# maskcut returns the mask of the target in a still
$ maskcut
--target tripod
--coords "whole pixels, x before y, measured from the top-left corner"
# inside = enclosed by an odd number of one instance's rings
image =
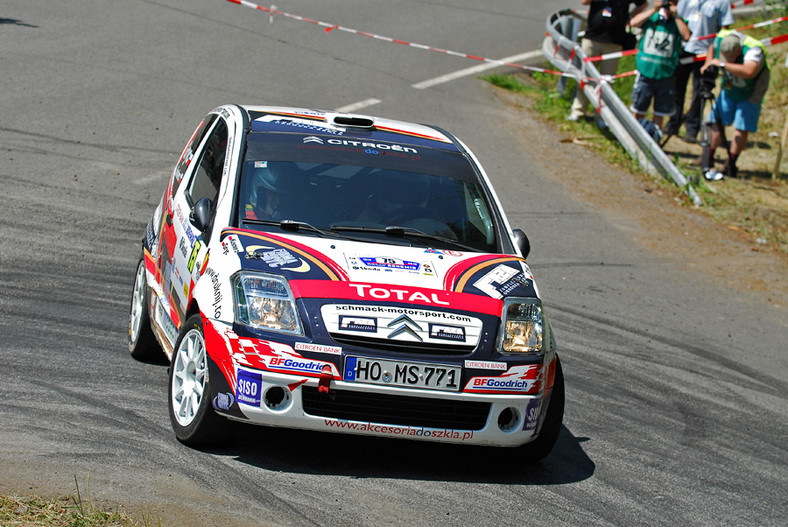
[[[701,159],[701,170],[705,177],[714,166],[713,155],[711,151],[711,131],[712,121],[706,117],[705,111],[707,103],[711,103],[710,108],[714,108],[715,97],[711,91],[704,89],[700,95],[701,101],[700,105],[701,111],[701,124],[699,144],[702,150]],[[719,122],[719,111],[715,111],[715,120]]]
[[[711,181],[721,180],[724,175],[732,177],[737,177],[736,168],[731,155],[730,145],[725,132],[725,127],[723,123],[719,107],[715,102],[714,96],[710,92],[707,94],[703,94],[702,111],[704,111],[705,101],[710,100],[712,104],[714,122],[709,119],[704,118],[702,122],[700,144],[702,148],[701,167],[704,178]],[[712,124],[715,124],[718,131],[721,137],[721,144],[725,149],[728,157],[727,174],[714,170],[713,152],[711,146],[711,130]]]
[[[686,122],[689,116],[688,114],[697,111],[702,125],[705,111],[705,104],[709,99],[711,92],[715,89],[716,79],[719,71],[716,66],[709,67],[703,75],[699,73],[700,64],[694,64],[692,73],[687,73],[687,78],[691,77],[694,79],[692,83],[693,89],[692,97],[690,103],[688,113],[684,113],[683,105],[675,109],[679,117],[677,121],[670,120],[665,128],[665,136],[660,146],[663,147],[671,137],[678,134],[681,128]]]

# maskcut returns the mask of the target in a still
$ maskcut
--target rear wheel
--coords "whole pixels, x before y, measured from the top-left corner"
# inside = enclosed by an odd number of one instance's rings
[[[556,369],[554,382],[544,423],[543,423],[538,437],[533,441],[520,447],[526,461],[531,462],[536,462],[544,458],[550,453],[558,438],[562,424],[565,402],[564,380],[561,365],[556,355]]]
[[[210,383],[208,369],[208,358],[203,331],[202,321],[199,315],[189,317],[183,327],[174,351],[170,371],[169,394],[169,406],[171,422],[177,438],[183,443],[191,446],[206,445],[216,443],[224,431],[229,431],[228,422],[215,413],[211,406],[210,395]]]
[[[130,304],[128,339],[129,351],[132,357],[138,360],[149,360],[155,358],[161,351],[151,328],[148,309],[149,303],[144,256],[138,262]]]

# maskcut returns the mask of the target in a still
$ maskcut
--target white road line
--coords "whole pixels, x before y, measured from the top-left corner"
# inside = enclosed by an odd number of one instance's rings
[[[476,74],[502,66],[501,64],[491,63],[485,63],[481,65],[465,69],[414,84],[412,87],[416,89],[424,89],[448,82],[467,76]],[[533,51],[500,59],[499,62],[510,63],[515,63],[521,61],[528,60],[542,56],[542,50],[535,50]]]
[[[374,98],[364,100],[339,108],[334,110],[341,113],[349,113],[354,112],[360,109],[380,103],[382,101]]]

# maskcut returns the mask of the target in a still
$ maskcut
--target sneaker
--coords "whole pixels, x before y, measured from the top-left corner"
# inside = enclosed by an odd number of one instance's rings
[[[704,178],[709,181],[718,181],[722,179],[723,179],[724,175],[722,172],[712,169],[711,169],[704,173]]]
[[[585,116],[582,114],[570,114],[570,115],[566,117],[566,121],[569,121],[574,122],[579,121],[585,119]]]
[[[696,144],[698,141],[696,136],[694,135],[686,135],[686,136],[682,138],[685,143],[692,144]]]

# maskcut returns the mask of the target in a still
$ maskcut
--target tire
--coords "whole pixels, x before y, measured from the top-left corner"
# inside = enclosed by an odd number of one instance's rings
[[[556,355],[556,367],[555,378],[545,420],[542,426],[538,437],[533,441],[521,447],[523,456],[527,462],[537,462],[541,460],[549,454],[553,448],[558,438],[562,425],[565,402],[565,394],[564,381],[561,364]]]
[[[211,392],[208,369],[208,357],[205,343],[201,316],[192,314],[183,326],[173,353],[170,371],[168,397],[171,424],[178,440],[189,446],[204,446],[218,443],[222,434],[230,431],[229,422],[215,413],[211,405],[210,396]]]
[[[139,261],[136,269],[134,286],[132,292],[130,306],[128,340],[129,352],[133,358],[143,361],[149,361],[160,356],[162,352],[151,328],[149,309],[149,289],[146,283],[146,276],[144,256]]]

